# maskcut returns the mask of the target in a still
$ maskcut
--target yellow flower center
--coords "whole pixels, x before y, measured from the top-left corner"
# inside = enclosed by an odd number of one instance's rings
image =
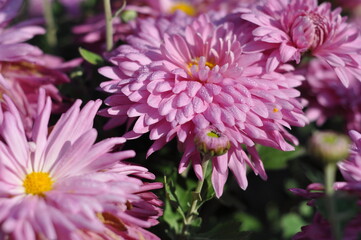
[[[53,180],[52,179],[49,175],[49,173],[43,172],[33,172],[31,173],[26,175],[26,177],[24,180],[23,185],[27,194],[38,195],[43,196],[45,191],[46,192],[52,189],[53,184]]]
[[[191,16],[195,16],[196,14],[196,9],[191,5],[187,3],[183,2],[178,2],[171,7],[170,12],[172,14],[178,10],[182,11],[188,15]]]
[[[279,112],[279,109],[278,108],[274,108],[273,111],[275,113]]]
[[[195,58],[197,59],[193,59],[189,64],[188,62],[188,67],[190,68],[194,65],[198,66],[199,65],[198,60],[199,62],[199,58]],[[216,65],[211,62],[208,62],[208,60],[205,64],[205,66],[209,67],[211,69]]]

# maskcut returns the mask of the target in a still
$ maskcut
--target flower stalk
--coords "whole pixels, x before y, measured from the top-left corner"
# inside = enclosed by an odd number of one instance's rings
[[[46,35],[47,41],[50,47],[55,47],[57,44],[57,35],[56,37],[57,31],[57,27],[55,23],[54,14],[53,15],[52,2],[51,4],[50,0],[43,0],[43,5],[44,13],[47,29],[47,33]]]
[[[334,190],[333,185],[335,181],[335,178],[337,166],[335,162],[328,162],[330,163],[326,163],[324,171],[325,173],[325,185],[326,201],[329,219],[329,223],[330,221],[332,235],[334,240],[341,240],[341,235],[340,222],[339,224],[336,208]]]
[[[209,158],[204,157],[204,159],[202,163],[202,168],[204,177],[200,180],[198,180],[198,183],[194,192],[193,193],[193,199],[188,212],[186,216],[185,216],[183,228],[182,233],[182,237],[185,237],[185,239],[188,239],[189,233],[190,235],[189,229],[192,224],[192,223],[199,214],[198,209],[200,206],[202,202],[201,192],[206,178],[206,173],[210,160],[207,159]]]
[[[114,44],[113,41],[113,27],[112,20],[113,18],[112,13],[110,0],[103,0],[104,6],[105,15],[106,27],[106,50],[108,51],[112,50]]]

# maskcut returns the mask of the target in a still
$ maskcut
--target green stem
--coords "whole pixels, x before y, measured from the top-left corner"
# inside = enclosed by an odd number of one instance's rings
[[[112,50],[113,46],[113,34],[112,13],[110,0],[103,0],[104,4],[105,17],[106,25],[106,50],[108,51]]]
[[[57,44],[57,38],[56,34],[57,32],[57,28],[56,26],[51,3],[50,0],[43,0],[43,7],[45,19],[47,27],[47,33],[46,35],[47,41],[50,47],[55,47]]]
[[[341,240],[341,233],[340,224],[338,220],[336,209],[334,191],[333,185],[335,181],[336,169],[336,164],[334,163],[327,163],[325,167],[325,191],[326,195],[327,207],[329,215],[329,223],[330,221],[332,235],[334,240]]]
[[[194,196],[192,201],[191,206],[184,220],[184,224],[182,232],[182,236],[186,237],[185,239],[189,239],[186,236],[189,236],[189,227],[191,226],[192,222],[199,214],[198,212],[199,204],[202,200],[200,195],[205,181],[207,168],[210,161],[211,160],[203,160],[202,165],[203,175],[203,179],[198,181],[198,183],[194,192],[193,191]]]

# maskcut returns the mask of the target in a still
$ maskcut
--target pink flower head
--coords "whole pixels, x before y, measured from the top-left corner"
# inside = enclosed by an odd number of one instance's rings
[[[0,2],[0,61],[11,61],[26,60],[31,61],[37,56],[41,54],[41,50],[29,44],[23,43],[32,38],[36,35],[45,33],[44,29],[33,24],[36,23],[32,20],[25,21],[9,27],[8,26],[11,20],[13,20],[17,15],[20,9],[23,0],[5,0]]]
[[[336,116],[342,116],[346,123],[347,129],[361,130],[361,101],[359,97],[361,93],[361,82],[357,80],[354,76],[348,74],[349,83],[349,87],[347,88],[339,81],[337,75],[329,65],[324,62],[317,59],[314,59],[309,63],[306,75],[306,81],[303,88],[305,93],[305,97],[309,102],[306,114],[311,121],[316,121],[319,125],[324,123],[329,117]]]
[[[346,22],[346,18],[340,16],[341,8],[331,11],[331,4],[327,3],[317,4],[317,0],[262,0],[257,7],[251,10],[245,10],[242,18],[256,25],[256,27],[253,31],[255,42],[251,42],[247,48],[250,51],[258,51],[269,50],[270,54],[267,63],[267,69],[270,71],[274,69],[281,63],[292,61],[300,62],[303,53],[308,51],[314,56],[330,65],[345,86],[349,86],[349,75],[352,75],[361,81],[361,69],[359,53],[361,49],[361,40],[358,29],[355,25]]]
[[[212,179],[217,196],[221,197],[228,174],[228,168],[232,171],[243,189],[247,188],[246,167],[248,165],[265,180],[266,174],[255,147],[257,143],[288,151],[294,148],[284,140],[297,141],[283,128],[292,125],[303,126],[306,121],[301,109],[301,105],[296,98],[300,94],[292,87],[300,85],[300,78],[290,73],[283,74],[274,72],[262,75],[264,59],[262,54],[244,54],[241,45],[233,31],[232,24],[213,25],[205,15],[201,15],[180,33],[159,35],[165,40],[158,46],[140,49],[131,45],[123,45],[116,50],[117,54],[111,60],[117,66],[101,68],[100,72],[113,80],[100,85],[104,90],[113,94],[104,102],[111,107],[102,111],[102,114],[112,117],[109,127],[122,123],[128,117],[135,119],[134,129],[125,135],[129,138],[138,137],[150,131],[150,138],[155,141],[149,150],[148,155],[159,149],[176,136],[184,151],[178,171],[183,172],[190,163],[199,179],[203,178],[200,154],[194,141],[198,130],[210,128],[215,129],[230,142],[230,148],[224,155],[212,157],[213,168]],[[252,158],[249,158],[243,148],[243,144]]]
[[[13,102],[5,95],[4,100],[9,110],[0,110],[0,206],[1,210],[0,221],[1,228],[0,237],[18,240],[34,240],[39,238],[64,240],[83,239],[109,239],[113,236],[119,236],[125,239],[141,238],[146,239],[159,239],[144,229],[157,223],[156,219],[161,214],[160,203],[156,196],[148,191],[162,187],[160,183],[143,183],[139,178],[155,179],[153,175],[144,168],[118,161],[134,156],[134,151],[117,152],[112,150],[117,144],[125,143],[123,138],[111,138],[95,143],[97,132],[92,126],[95,115],[102,101],[90,101],[80,110],[80,99],[63,115],[51,130],[47,129],[51,111],[51,101],[42,90],[39,99],[37,114],[30,137],[26,136],[21,116]]]
[[[24,125],[29,131],[36,113],[38,96],[40,87],[46,90],[46,94],[52,97],[59,109],[62,98],[55,85],[68,82],[70,81],[64,72],[69,68],[79,64],[79,60],[74,60],[65,64],[60,58],[44,54],[40,49],[24,42],[38,34],[42,34],[46,31],[39,26],[33,25],[36,21],[26,21],[13,26],[8,27],[8,22],[16,16],[22,1],[12,0],[14,1],[3,1],[4,5],[0,10],[0,21],[3,17],[4,22],[0,22],[0,100],[1,102],[3,94],[7,94],[13,101],[21,113]]]

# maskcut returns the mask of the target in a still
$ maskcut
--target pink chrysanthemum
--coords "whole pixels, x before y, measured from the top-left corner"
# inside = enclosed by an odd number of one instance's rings
[[[350,74],[361,80],[361,60],[359,54],[361,47],[361,41],[358,28],[354,25],[346,22],[346,18],[340,16],[341,8],[331,11],[331,4],[327,3],[317,4],[317,0],[262,0],[257,7],[251,10],[245,9],[242,18],[258,26],[253,31],[255,42],[250,43],[247,48],[249,51],[270,50],[270,55],[267,64],[267,70],[273,70],[281,63],[285,63],[293,60],[299,63],[303,53],[309,52],[314,56],[325,62],[331,66],[343,84],[348,87]]]
[[[35,35],[45,33],[44,29],[38,26],[34,25],[34,21],[26,21],[13,26],[8,27],[8,22],[15,17],[23,1],[13,0],[11,1],[2,1],[0,4],[0,102],[2,99],[2,95],[6,94],[13,100],[20,112],[26,129],[30,129],[36,113],[36,106],[40,87],[46,90],[46,94],[52,97],[57,109],[61,108],[61,102],[62,98],[56,86],[58,84],[65,83],[70,81],[64,72],[69,68],[79,64],[80,60],[74,60],[65,64],[60,58],[44,54],[40,49],[24,42],[30,39]]]
[[[287,73],[283,74],[274,72],[263,75],[263,54],[243,54],[242,46],[233,32],[231,24],[213,25],[206,16],[201,15],[181,33],[160,35],[163,40],[159,47],[142,48],[139,50],[136,46],[124,45],[117,49],[117,55],[110,60],[117,66],[101,68],[100,73],[114,80],[101,84],[103,89],[114,94],[105,101],[110,107],[102,113],[112,117],[111,126],[123,122],[128,117],[135,119],[135,124],[132,131],[126,134],[127,138],[137,137],[150,131],[150,138],[155,141],[149,150],[148,155],[159,149],[176,136],[182,146],[184,152],[178,171],[183,172],[191,162],[198,178],[203,178],[200,154],[194,141],[196,132],[207,131],[208,127],[216,129],[217,133],[227,138],[231,145],[227,153],[212,158],[213,168],[212,179],[214,188],[218,197],[222,194],[224,185],[228,176],[228,167],[232,171],[243,189],[247,188],[246,167],[248,165],[265,180],[266,174],[255,147],[257,143],[285,150],[293,150],[292,146],[284,140],[297,141],[283,129],[292,125],[303,126],[306,120],[301,110],[301,104],[295,99],[300,93],[292,88],[300,84],[300,77]],[[244,144],[251,157],[250,159],[242,148]]]
[[[29,139],[25,134],[25,130],[21,120],[21,115],[8,97],[3,96],[8,107],[7,111],[0,110],[0,221],[0,238],[21,240],[50,239],[111,239],[115,236],[119,236],[123,239],[159,239],[144,229],[157,223],[156,219],[161,214],[160,203],[156,196],[148,191],[163,186],[159,183],[143,183],[138,177],[150,179],[154,179],[153,175],[144,168],[127,164],[118,160],[134,156],[134,151],[113,152],[114,146],[124,142],[124,138],[112,138],[95,143],[97,132],[92,127],[94,117],[102,101],[90,101],[80,110],[81,101],[77,101],[60,119],[51,130],[47,130],[51,109],[51,101],[49,97],[45,100],[45,95],[42,91],[39,100],[37,116]]]
[[[337,76],[329,65],[317,59],[314,59],[309,63],[306,75],[306,80],[303,87],[305,93],[305,97],[309,102],[306,114],[311,121],[315,121],[320,125],[324,123],[329,117],[336,116],[342,116],[346,123],[348,131],[349,130],[353,129],[361,131],[361,101],[359,97],[361,93],[361,82],[356,79],[351,75],[348,76],[349,82],[349,87],[347,88],[339,81]]]

